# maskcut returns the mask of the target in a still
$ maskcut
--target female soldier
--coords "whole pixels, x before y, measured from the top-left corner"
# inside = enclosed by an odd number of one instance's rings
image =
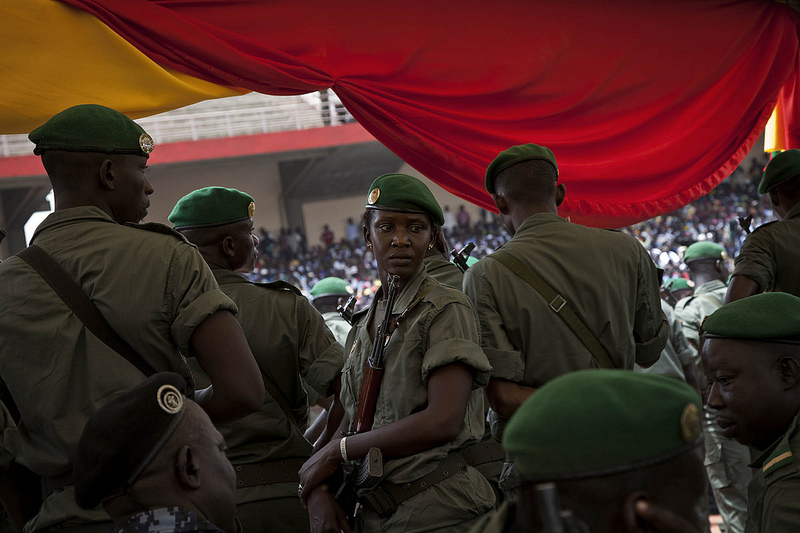
[[[346,414],[340,428],[345,438],[335,438],[304,465],[300,472],[300,497],[308,504],[313,531],[351,531],[344,513],[331,495],[337,488],[323,484],[343,464],[364,458],[372,446],[381,450],[384,460],[383,477],[375,489],[359,491],[359,510],[355,522],[355,531],[373,532],[428,531],[447,532],[466,531],[474,520],[494,507],[494,495],[488,481],[466,461],[460,450],[481,439],[483,432],[483,390],[491,368],[478,343],[478,326],[469,302],[461,292],[442,286],[427,274],[422,262],[426,252],[435,242],[434,226],[443,225],[443,212],[427,187],[417,179],[400,173],[379,176],[370,188],[362,226],[366,246],[373,251],[382,286],[369,308],[355,314],[346,347],[349,357],[342,372],[342,401]],[[382,382],[375,404],[374,420],[370,430],[352,434],[365,365],[386,308],[391,275],[399,287],[391,312],[390,338],[386,347]]]

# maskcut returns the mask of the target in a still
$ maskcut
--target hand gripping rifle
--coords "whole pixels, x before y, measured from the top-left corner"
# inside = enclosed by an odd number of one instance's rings
[[[392,310],[399,287],[398,276],[390,275],[387,302],[383,318],[378,327],[370,354],[365,365],[357,405],[357,410],[351,434],[363,433],[371,430],[374,420],[376,405],[384,370],[385,349],[395,328],[395,322],[392,318]],[[356,497],[356,490],[374,487],[383,476],[383,461],[381,451],[373,446],[364,459],[343,464],[344,481],[334,495],[348,516],[354,517],[359,507]]]

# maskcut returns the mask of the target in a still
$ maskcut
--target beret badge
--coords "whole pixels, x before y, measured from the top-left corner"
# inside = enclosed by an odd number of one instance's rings
[[[249,203],[247,213],[248,213],[248,217],[251,218],[254,216],[255,210],[255,206],[254,202],[251,202]]]
[[[158,389],[157,396],[158,406],[164,411],[169,414],[175,414],[181,411],[183,404],[183,397],[179,390],[172,385],[163,385]]]
[[[372,205],[376,203],[380,196],[380,189],[376,187],[377,188],[373,188],[368,197],[368,204]]]
[[[694,442],[700,436],[701,427],[699,411],[696,405],[691,402],[684,407],[680,420],[681,430],[681,436],[685,442],[690,443]]]
[[[154,148],[154,142],[151,136],[146,133],[142,133],[139,138],[139,146],[142,151],[146,154],[148,154],[152,152]]]

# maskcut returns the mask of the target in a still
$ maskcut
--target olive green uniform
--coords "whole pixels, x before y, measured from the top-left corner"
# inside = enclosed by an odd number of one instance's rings
[[[293,422],[289,420],[279,404],[268,395],[260,410],[235,422],[217,426],[225,438],[228,449],[227,455],[234,467],[264,462],[267,470],[276,468],[281,459],[306,459],[312,455],[312,445],[302,436],[308,422],[308,400],[300,378],[310,387],[326,398],[334,393],[330,386],[343,367],[342,347],[335,339],[319,313],[297,289],[284,282],[257,284],[232,271],[214,269],[213,273],[223,291],[235,302],[239,309],[237,316],[258,365],[277,387],[291,411]],[[295,475],[293,480],[238,488],[236,494],[237,512],[245,531],[262,531],[266,528],[278,531],[308,531],[308,513],[302,507],[296,491],[299,478]],[[190,360],[198,385],[206,386],[209,378]]]
[[[463,272],[456,265],[439,254],[424,257],[423,262],[427,270],[428,275],[434,278],[440,283],[444,285],[458,290],[462,290]]]
[[[684,367],[694,365],[693,357],[695,352],[684,335],[681,323],[671,306],[662,299],[661,304],[662,309],[670,325],[670,335],[668,341],[657,362],[648,368],[643,368],[637,365],[633,368],[635,372],[661,375],[686,381]]]
[[[618,232],[589,228],[569,222],[556,214],[538,212],[522,222],[514,237],[501,248],[532,269],[564,298],[605,348],[617,368],[632,369],[634,364],[651,362],[659,357],[669,335],[669,325],[661,309],[656,269],[643,247],[633,238]],[[482,346],[493,368],[492,377],[531,387],[538,387],[563,373],[598,366],[589,352],[572,331],[533,288],[497,260],[489,257],[479,261],[465,273],[463,290],[472,301],[480,318]],[[509,461],[501,477],[501,486],[512,499],[519,482]],[[499,440],[506,422],[491,411],[494,437]]]
[[[783,220],[765,224],[756,229],[747,237],[734,261],[734,270],[731,276],[744,275],[757,283],[759,292],[786,292],[800,297],[800,277],[797,266],[800,261],[800,204],[797,204],[788,212]]]
[[[501,504],[497,509],[483,516],[469,529],[468,533],[517,533],[518,529],[515,523],[516,505],[506,501]]]
[[[757,469],[748,489],[749,503],[745,533],[792,533],[800,531],[800,475],[797,461],[800,456],[800,432],[798,428],[800,421],[799,414],[792,423],[784,436],[759,456],[750,466]]]
[[[444,459],[450,451],[475,443],[483,436],[484,426],[483,388],[487,383],[491,368],[478,343],[479,339],[474,312],[465,296],[460,292],[444,287],[427,275],[423,265],[397,296],[392,314],[402,313],[422,292],[431,289],[411,310],[392,336],[386,348],[385,369],[375,411],[373,428],[380,428],[426,408],[428,379],[432,371],[447,364],[458,363],[469,366],[474,374],[472,391],[466,409],[463,428],[455,439],[443,445],[409,456],[384,461],[384,482],[399,484],[411,483],[436,469],[438,460]],[[471,522],[494,507],[494,495],[488,481],[475,469],[468,466],[465,470],[440,481],[401,503],[389,518],[381,518],[370,508],[362,510],[356,522],[356,532],[419,532],[423,531],[462,532],[471,526]],[[364,366],[372,347],[371,324],[380,322],[382,315],[379,310],[379,294],[370,307],[355,314],[346,350],[349,354],[343,370],[342,399],[345,411],[351,422],[355,419]]]
[[[732,439],[726,438],[716,421],[716,410],[704,404],[703,409],[703,426],[705,450],[705,466],[720,513],[730,533],[740,533],[744,531],[747,512],[747,487],[752,475],[748,466],[750,459],[749,448]],[[687,338],[699,346],[699,328],[704,318],[718,309],[723,303],[728,287],[720,280],[712,280],[697,287],[693,296],[685,298],[676,304],[675,310],[682,323]],[[701,388],[708,379],[698,370]],[[698,369],[702,367],[697,351],[693,350]]]
[[[28,264],[14,256],[0,265],[0,373],[21,412],[21,422],[17,431],[6,427],[0,453],[4,461],[12,458],[48,480],[47,485],[51,491],[38,515],[26,525],[26,532],[41,530],[55,525],[76,526],[82,531],[90,531],[88,523],[109,520],[103,510],[81,511],[73,499],[71,454],[89,417],[110,397],[143,381],[145,377],[132,365],[91,334],[47,284]],[[190,338],[196,326],[217,310],[237,311],[232,301],[222,293],[198,251],[179,234],[160,224],[120,226],[98,207],[76,207],[49,214],[31,239],[66,269],[104,315],[112,328],[156,370],[175,372],[185,377],[191,391],[193,382],[182,354],[191,355]]]

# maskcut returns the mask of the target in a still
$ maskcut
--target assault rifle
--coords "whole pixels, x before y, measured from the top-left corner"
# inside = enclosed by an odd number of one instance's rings
[[[462,272],[466,272],[469,267],[467,260],[474,249],[476,245],[472,242],[470,242],[465,246],[458,252],[454,249],[451,252],[452,257],[454,262]]]
[[[549,482],[535,485],[535,499],[538,517],[542,529],[536,531],[543,533],[589,533],[588,527],[581,521],[576,518],[570,510],[562,510],[561,507],[557,489],[554,483]]]
[[[347,300],[344,305],[338,305],[336,309],[340,316],[347,322],[352,326],[352,318],[354,313],[355,307],[357,301],[357,297],[354,293]]]
[[[353,430],[350,434],[364,433],[371,430],[374,420],[375,410],[384,370],[385,349],[395,328],[392,318],[392,310],[399,287],[399,278],[390,274],[388,282],[389,286],[385,312],[382,320],[378,327],[370,354],[365,365],[357,405],[357,413],[352,426]],[[354,517],[359,507],[356,496],[356,490],[375,487],[383,476],[383,461],[381,451],[373,446],[364,459],[343,464],[344,477],[343,481],[334,495],[349,517]]]

